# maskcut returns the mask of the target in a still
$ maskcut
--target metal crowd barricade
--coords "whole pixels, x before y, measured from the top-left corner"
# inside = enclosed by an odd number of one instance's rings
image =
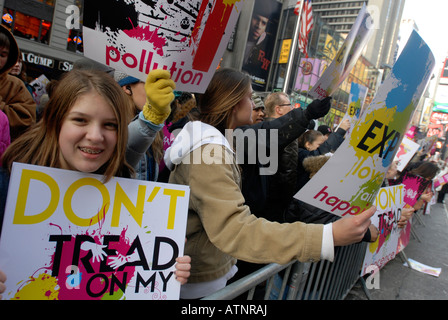
[[[276,264],[270,264],[251,274],[227,286],[221,290],[211,295],[204,298],[204,300],[230,300],[240,296],[245,293],[248,293],[247,300],[252,300],[254,292],[258,285],[265,283],[264,290],[265,290],[264,299],[266,300],[275,298],[279,300],[343,300],[359,280],[368,299],[370,299],[370,295],[360,274],[366,250],[367,243],[360,243],[354,245],[335,248],[335,257],[333,262],[326,261],[322,261],[315,263],[308,263],[292,262],[284,266]]]
[[[217,292],[202,299],[203,300],[231,300],[247,292],[248,294],[247,300],[252,300],[255,291],[258,285],[268,281],[265,297],[265,301],[269,298],[270,290],[274,281],[274,277],[284,270],[286,271],[284,275],[289,275],[291,268],[296,262],[291,262],[286,265],[270,264],[251,274],[229,285]],[[283,282],[285,284],[282,285],[283,291],[286,289],[287,277]]]

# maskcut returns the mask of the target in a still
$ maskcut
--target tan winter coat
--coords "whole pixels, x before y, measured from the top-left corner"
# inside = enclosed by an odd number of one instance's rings
[[[14,66],[18,59],[18,46],[12,34],[4,27],[0,25],[0,32],[7,34],[10,40],[10,52],[8,60],[5,67],[0,70],[0,110],[4,112],[7,116],[9,121],[11,141],[12,141],[16,138],[33,124],[36,122],[36,104],[31,95],[25,86],[22,80],[8,74],[9,70]]]
[[[214,280],[226,274],[235,263],[237,259],[255,263],[274,263],[285,264],[293,260],[308,261],[318,261],[321,256],[323,229],[323,225],[307,225],[299,222],[292,224],[281,224],[257,218],[250,213],[249,207],[245,205],[245,201],[240,188],[241,179],[239,169],[234,160],[234,154],[226,146],[218,144],[203,144],[199,147],[194,143],[197,148],[184,157],[184,163],[177,163],[170,176],[170,183],[189,185],[190,189],[190,199],[187,225],[185,254],[191,256],[192,266],[189,282],[194,283]],[[207,155],[219,164],[208,164]],[[204,159],[199,163],[194,165],[194,159]],[[185,158],[189,158],[189,164],[185,163]]]

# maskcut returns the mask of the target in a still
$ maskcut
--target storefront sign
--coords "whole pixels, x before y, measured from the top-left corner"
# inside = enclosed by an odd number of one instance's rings
[[[69,71],[73,68],[73,63],[68,61],[60,60],[59,60],[46,56],[31,52],[23,51],[22,49],[22,59],[25,63],[29,64],[33,64],[59,70],[62,71],[68,72]]]

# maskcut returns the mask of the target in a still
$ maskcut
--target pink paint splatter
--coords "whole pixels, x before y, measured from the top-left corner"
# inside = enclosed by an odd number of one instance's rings
[[[157,28],[154,30],[150,30],[149,26],[142,27],[138,26],[133,29],[129,30],[123,30],[129,37],[134,38],[140,41],[147,41],[153,45],[155,50],[160,56],[164,55],[163,51],[163,47],[167,44],[167,39],[158,35],[159,29]]]

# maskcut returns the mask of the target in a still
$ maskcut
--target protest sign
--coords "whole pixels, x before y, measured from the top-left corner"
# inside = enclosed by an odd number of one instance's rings
[[[389,261],[395,258],[400,230],[398,227],[398,222],[401,216],[401,211],[403,207],[404,188],[403,185],[398,185],[380,189],[375,201],[375,205],[377,209],[374,216],[371,219],[372,224],[378,229],[378,238],[374,243],[370,243],[367,247],[362,269],[361,276],[369,273],[369,266],[377,266],[379,270]]]
[[[40,104],[41,97],[46,93],[46,85],[51,81],[43,74],[29,83],[30,85],[33,89],[33,93],[32,95],[37,104]]]
[[[437,188],[444,185],[448,183],[448,174],[445,174],[445,175],[438,177],[434,180],[434,188]]]
[[[398,171],[402,172],[409,162],[420,148],[420,145],[411,140],[406,137],[404,137],[401,143],[398,151],[395,157],[394,161],[398,162],[397,163],[397,169]]]
[[[0,242],[0,267],[7,275],[7,291],[2,295],[7,299],[32,300],[110,300],[127,299],[170,300],[179,298],[180,284],[175,278],[175,259],[183,254],[189,197],[188,186],[164,184],[131,179],[113,178],[108,183],[102,184],[103,176],[59,169],[14,163],[9,188]]]
[[[353,82],[351,84],[351,90],[349,95],[348,108],[346,113],[340,123],[340,124],[346,120],[349,120],[352,125],[359,120],[367,95],[368,91],[367,87],[361,85]],[[352,128],[347,129],[347,134],[349,134]]]
[[[373,101],[362,114],[360,120],[355,123],[351,133],[337,150],[332,157],[302,189],[294,197],[338,216],[357,215],[372,205],[384,179],[385,174],[394,158],[416,107],[429,82],[435,63],[433,54],[417,32],[413,32],[407,44],[388,77],[380,87]]]
[[[404,187],[404,196],[403,200],[404,204],[404,208],[411,208],[415,205],[419,198],[432,183],[433,182],[417,175],[407,172],[399,179],[394,182],[402,184]],[[397,252],[401,252],[409,243],[410,239],[412,222],[412,217],[403,229],[401,229],[400,234],[398,241],[397,248]]]
[[[115,1],[103,0],[84,0],[83,28],[84,42],[84,56],[145,81],[148,73],[154,69],[166,69],[170,71],[172,79],[176,82],[176,89],[180,91],[204,93],[221,59],[237,20],[242,4],[241,0],[193,0],[184,2],[164,0],[151,2],[119,0]]]
[[[414,206],[419,198],[430,185],[431,185],[432,181],[424,178],[420,176],[412,174],[413,173],[405,172],[403,176],[396,180],[395,181],[400,184],[404,185],[405,191],[403,200],[405,204],[410,207]]]
[[[425,137],[425,138],[418,141],[421,147],[421,152],[422,154],[426,154],[432,151],[432,150],[436,144],[438,137],[437,135],[433,135],[435,136],[431,136]]]
[[[328,96],[331,96],[347,77],[361,55],[363,50],[373,33],[373,20],[371,16],[367,11],[366,5],[364,4],[358,15],[358,16],[342,46],[339,50],[335,58],[330,65],[325,71],[319,80],[314,86],[310,92],[311,96],[316,99],[322,99]]]

